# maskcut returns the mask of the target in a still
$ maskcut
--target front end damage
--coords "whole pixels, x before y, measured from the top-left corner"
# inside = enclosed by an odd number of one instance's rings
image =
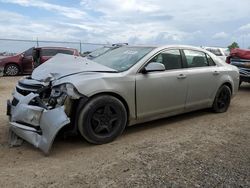
[[[8,101],[7,106],[7,115],[9,115],[10,122],[9,135],[9,142],[10,146],[16,146],[21,144],[23,139],[24,140],[32,144],[36,147],[42,150],[45,154],[49,153],[51,146],[57,134],[62,128],[70,123],[70,106],[69,98],[76,99],[80,97],[74,90],[73,86],[69,84],[59,85],[61,86],[52,87],[51,82],[41,82],[34,80],[30,78],[26,78],[19,81],[13,93],[13,97],[12,101]]]

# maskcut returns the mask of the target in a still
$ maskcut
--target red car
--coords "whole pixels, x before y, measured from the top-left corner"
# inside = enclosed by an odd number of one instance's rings
[[[60,47],[40,47],[36,48],[31,48],[22,53],[13,56],[0,59],[0,74],[8,75],[12,76],[20,74],[31,74],[34,68],[34,62],[33,58],[34,54],[40,54],[35,56],[39,58],[39,64],[43,63],[58,53],[61,53],[66,54],[79,56],[79,53],[77,49]]]
[[[229,55],[227,59],[227,63],[228,63],[237,67],[238,67],[240,75],[240,79],[239,86],[240,86],[242,82],[246,82],[250,83],[250,50],[246,49],[241,49],[237,48],[232,50],[231,49],[230,57]]]

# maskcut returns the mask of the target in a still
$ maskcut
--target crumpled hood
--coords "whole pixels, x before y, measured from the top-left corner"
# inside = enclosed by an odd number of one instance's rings
[[[84,72],[116,72],[116,70],[110,68],[87,59],[79,56],[68,55],[64,54],[57,54],[57,55],[47,61],[38,67],[34,70],[31,77],[36,80],[43,81],[48,81],[58,79],[66,76]]]

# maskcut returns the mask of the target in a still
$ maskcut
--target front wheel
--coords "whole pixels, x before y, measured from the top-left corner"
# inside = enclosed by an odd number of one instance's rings
[[[112,141],[120,135],[123,131],[126,125],[127,121],[127,113],[125,108],[122,102],[113,96],[105,95],[95,97],[89,101],[86,105],[79,107],[78,122],[78,128],[82,136],[89,142],[95,144],[102,144],[107,143]]]
[[[214,112],[221,113],[226,112],[230,104],[231,98],[231,91],[229,87],[225,85],[224,85],[222,86],[221,86],[217,92],[216,96],[214,100],[213,106],[212,108]]]

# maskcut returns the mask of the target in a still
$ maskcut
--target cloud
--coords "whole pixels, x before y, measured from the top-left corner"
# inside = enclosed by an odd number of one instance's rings
[[[244,25],[239,28],[238,30],[244,32],[250,31],[250,23],[245,25]]]
[[[6,23],[8,23],[10,19],[12,23],[13,22],[19,23],[20,21],[21,20],[26,18],[25,16],[17,13],[4,10],[0,10],[0,24],[1,22]],[[1,26],[4,27],[4,25]]]
[[[34,7],[41,8],[46,10],[51,11],[58,14],[61,14],[69,18],[74,19],[82,19],[88,15],[83,11],[76,8],[68,7],[63,6],[49,3],[43,1],[29,0],[0,0],[3,2],[8,3],[17,4],[21,6],[28,7]]]
[[[146,13],[155,12],[159,10],[159,6],[155,3],[152,3],[152,1],[144,0],[145,1],[131,0],[126,0],[128,1],[120,0],[98,0],[94,1],[88,0],[82,0],[80,4],[85,7],[91,9],[94,7],[99,11],[100,11],[106,14],[112,13],[123,12],[144,12]],[[113,10],[111,13],[110,10]]]
[[[241,0],[241,3],[237,3],[233,0],[210,0],[208,4],[206,0],[191,0],[187,1],[175,0],[146,0],[142,1],[136,0],[81,0],[73,5],[67,7],[65,2],[53,1],[55,3],[50,3],[46,0],[0,0],[0,7],[4,1],[5,5],[14,4],[21,7],[32,7],[32,11],[39,10],[45,10],[45,16],[33,18],[28,11],[21,14],[14,12],[9,12],[7,17],[2,9],[2,17],[0,9],[0,24],[5,25],[9,32],[4,32],[5,28],[0,28],[0,36],[12,36],[13,38],[22,37],[20,38],[38,37],[42,39],[55,40],[81,40],[87,42],[94,42],[101,43],[128,42],[134,44],[167,44],[176,43],[198,45],[215,45],[226,46],[239,36],[243,31],[247,33],[250,29],[249,20],[249,0]],[[48,15],[46,11],[50,11],[52,13]]]
[[[149,42],[158,43],[167,43],[171,42],[184,43],[199,45],[205,45],[205,43],[216,43],[213,45],[218,45],[219,42],[212,39],[221,39],[220,42],[224,41],[225,44],[229,42],[236,23],[240,20],[249,17],[248,8],[249,0],[242,0],[240,6],[239,4],[235,4],[233,0],[228,0],[226,5],[224,0],[211,0],[208,5],[206,0],[196,1],[182,1],[178,0],[174,1],[166,0],[146,0],[142,1],[136,0],[130,0],[126,1],[118,0],[97,0],[93,1],[89,0],[81,0],[82,9],[87,10],[94,10],[101,13],[103,15],[97,19],[95,23],[98,26],[100,21],[103,25],[100,30],[104,35],[107,38],[115,40],[120,39],[145,43]],[[224,29],[224,33],[220,31]],[[221,4],[224,6],[217,6]]]
[[[220,32],[215,34],[211,37],[214,39],[225,39],[229,37],[229,34],[228,34],[224,32]]]
[[[30,39],[34,39],[38,37],[41,39],[54,40],[61,40],[63,39],[68,40],[73,39],[77,39],[76,34],[79,32],[83,33],[83,30],[78,29],[70,27],[68,27],[63,23],[43,21],[38,22],[35,20],[33,20],[26,16],[17,13],[9,12],[11,11],[0,10],[0,37],[3,38],[9,38]]]

